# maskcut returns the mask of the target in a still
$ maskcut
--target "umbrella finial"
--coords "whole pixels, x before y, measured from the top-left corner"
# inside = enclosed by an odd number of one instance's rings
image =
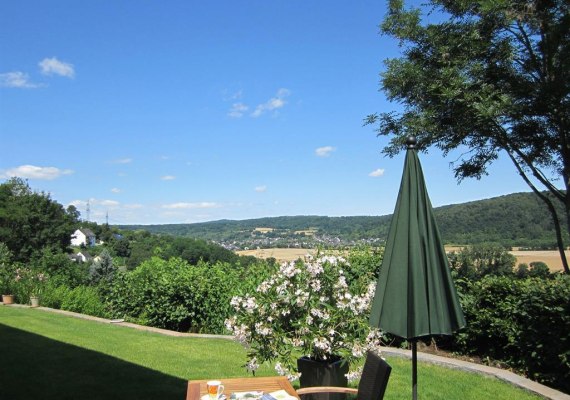
[[[408,136],[406,140],[407,148],[410,149],[414,149],[416,148],[417,140],[415,136]]]

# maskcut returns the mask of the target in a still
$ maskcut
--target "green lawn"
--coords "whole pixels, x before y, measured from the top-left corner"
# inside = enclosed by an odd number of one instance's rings
[[[0,399],[119,399],[127,400],[154,399],[185,399],[187,379],[238,377],[247,375],[242,366],[245,362],[245,350],[238,344],[224,339],[182,338],[168,337],[127,328],[72,318],[35,309],[0,306]],[[494,379],[426,364],[419,364],[419,397],[425,399],[463,399],[524,400],[541,398]],[[411,367],[409,359],[388,358],[393,370],[385,398],[389,400],[411,399]],[[273,375],[273,369],[264,368],[257,375]]]

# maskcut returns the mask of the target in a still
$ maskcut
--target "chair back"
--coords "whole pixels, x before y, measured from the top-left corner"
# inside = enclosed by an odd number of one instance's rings
[[[375,353],[371,351],[368,351],[358,388],[358,400],[382,400],[388,383],[392,368],[388,363]]]

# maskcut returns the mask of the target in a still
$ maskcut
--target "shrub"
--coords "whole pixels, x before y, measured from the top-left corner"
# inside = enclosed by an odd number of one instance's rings
[[[127,318],[143,324],[180,331],[219,333],[225,333],[224,322],[230,311],[230,301],[240,277],[233,267],[224,263],[208,264],[200,261],[195,267],[178,258],[166,260],[155,257],[142,263],[136,270],[119,274],[111,290],[108,300],[115,317]]]
[[[457,277],[469,279],[477,279],[487,275],[509,276],[513,274],[513,269],[517,260],[513,255],[509,253],[508,249],[500,245],[493,243],[483,243],[475,245],[468,246],[457,252],[451,252],[448,256],[452,270]]]
[[[288,375],[289,379],[298,378],[296,362],[299,355],[305,355],[316,361],[323,362],[342,358],[350,363],[363,356],[367,348],[378,346],[380,334],[368,325],[369,308],[374,294],[375,282],[369,277],[363,290],[351,290],[344,271],[350,269],[350,265],[343,257],[324,256],[313,259],[308,256],[304,262],[300,260],[282,264],[278,271],[260,284],[253,293],[246,292],[231,299],[236,314],[225,322],[238,340],[248,348],[248,369],[254,371],[259,367],[259,363],[277,361],[275,368],[279,374]]]
[[[556,275],[551,279],[535,278],[519,279],[507,277],[487,276],[476,282],[458,281],[458,288],[467,323],[466,327],[454,337],[454,344],[460,352],[487,357],[502,361],[526,374],[533,379],[568,392],[570,391],[570,297],[570,275]]]
[[[70,288],[64,285],[57,285],[49,281],[42,295],[41,300],[41,304],[46,307],[65,310],[104,318],[109,316],[106,306],[99,296],[96,288],[85,286],[78,286],[74,288]]]
[[[104,318],[109,316],[104,303],[101,300],[96,288],[85,286],[79,286],[65,292],[61,303],[61,309]]]
[[[41,299],[41,303],[43,306],[57,309],[61,309],[63,300],[68,294],[71,290],[70,288],[64,285],[59,285],[52,281],[48,281],[48,284],[47,284]]]

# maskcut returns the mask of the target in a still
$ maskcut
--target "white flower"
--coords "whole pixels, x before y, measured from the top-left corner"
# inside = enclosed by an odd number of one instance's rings
[[[308,263],[306,264],[306,268],[309,273],[310,273],[312,277],[315,277],[323,272],[324,272],[324,270],[323,266],[319,263],[317,262],[316,264]]]
[[[316,292],[319,292],[321,289],[321,282],[318,280],[312,280],[310,284],[311,288]]]
[[[357,343],[355,343],[352,348],[352,355],[355,357],[362,357],[364,354],[366,349],[359,344]]]
[[[257,291],[261,293],[267,293],[270,288],[271,288],[272,284],[268,281],[264,281],[257,287]]]
[[[282,366],[280,362],[277,362],[274,367],[277,373],[282,376],[285,376],[289,374],[289,370],[286,367]]]
[[[346,282],[346,278],[344,276],[340,276],[338,279],[337,283],[335,285],[335,289],[344,289],[348,288],[348,286]]]
[[[313,344],[315,348],[322,350],[326,353],[329,353],[331,349],[330,342],[325,338],[314,338],[313,340]]]
[[[253,357],[246,365],[246,369],[251,372],[256,371],[259,367],[259,365],[256,357]]]
[[[264,325],[260,322],[259,322],[255,324],[255,328],[256,332],[262,336],[267,336],[271,334],[272,333],[272,329],[271,328]]]
[[[242,307],[249,313],[253,313],[255,309],[259,308],[258,307],[255,297],[248,297],[244,302],[242,299]]]
[[[360,368],[354,371],[352,371],[346,374],[345,375],[349,382],[354,382],[359,379],[362,373],[362,367],[360,367]]]
[[[295,262],[293,261],[294,262],[286,263],[286,262],[282,264],[281,265],[279,272],[283,275],[288,278],[291,278],[299,273],[300,273],[300,271],[296,266]]]

